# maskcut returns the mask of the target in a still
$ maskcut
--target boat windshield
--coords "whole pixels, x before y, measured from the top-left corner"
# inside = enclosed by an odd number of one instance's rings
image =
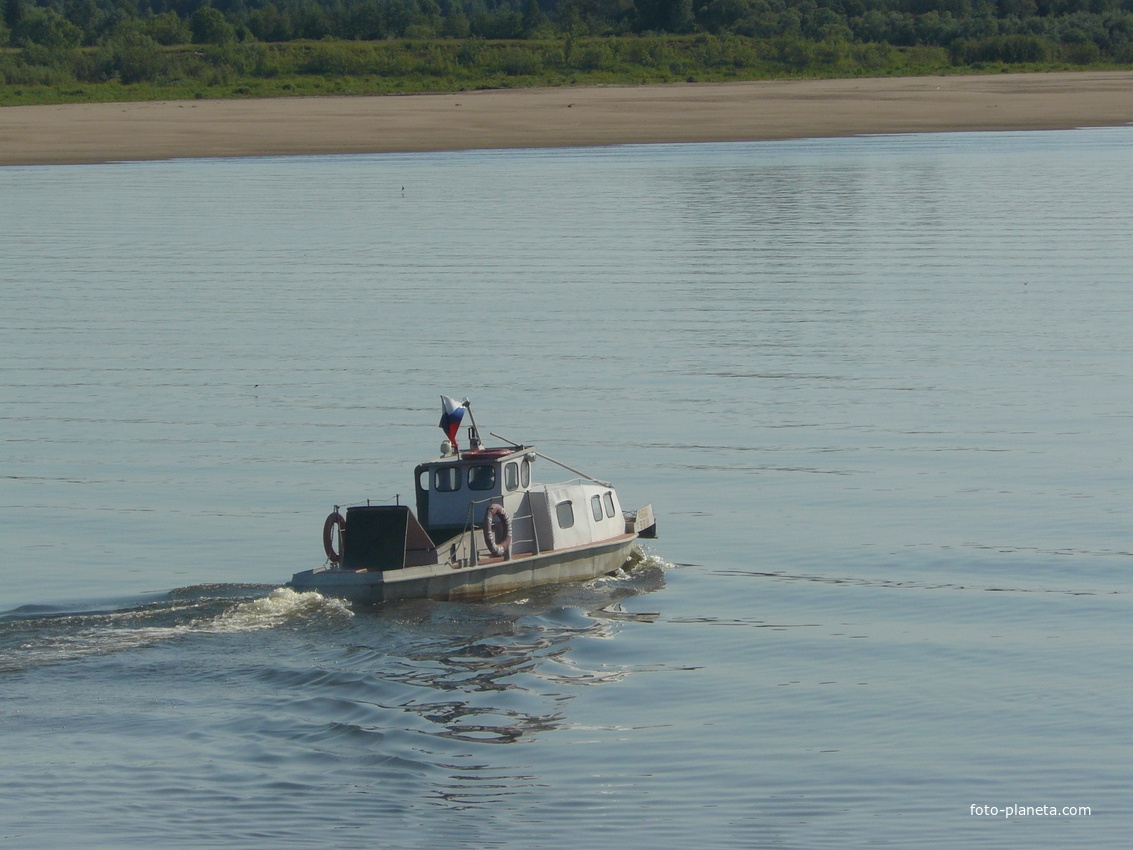
[[[494,465],[481,465],[468,468],[468,485],[470,489],[477,490],[488,490],[494,487],[496,479],[496,469]]]
[[[435,488],[438,492],[451,492],[460,489],[460,478],[458,468],[451,466],[446,467],[439,467],[435,469],[435,476],[434,480]]]

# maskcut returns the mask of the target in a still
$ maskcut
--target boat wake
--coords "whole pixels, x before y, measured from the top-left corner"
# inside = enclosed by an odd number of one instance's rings
[[[214,618],[205,631],[222,632],[239,632],[275,628],[299,620],[330,615],[350,617],[353,613],[344,601],[325,597],[315,592],[298,592],[281,586],[266,596],[238,604]]]
[[[0,615],[0,674],[167,644],[193,636],[228,635],[285,628],[295,629],[345,626],[356,614],[349,602],[312,591],[306,592],[267,585],[213,584],[178,588],[153,601],[86,607],[24,606]],[[460,603],[455,606],[462,631],[485,616],[507,612],[509,617],[522,617],[564,608],[590,612],[589,621],[625,619],[617,603],[624,598],[654,591],[664,586],[664,573],[674,565],[639,549],[623,571],[574,585],[552,585],[506,594],[481,603]],[[399,603],[370,609],[379,619],[399,623],[418,606]]]
[[[312,592],[300,593],[287,588],[276,588],[261,597],[233,599],[233,593],[244,595],[266,589],[262,586],[234,585],[213,585],[176,589],[160,601],[113,610],[63,611],[33,605],[0,615],[0,673],[17,671],[40,665],[141,648],[193,635],[228,634],[263,630],[334,618],[347,618],[353,615],[347,603]]]

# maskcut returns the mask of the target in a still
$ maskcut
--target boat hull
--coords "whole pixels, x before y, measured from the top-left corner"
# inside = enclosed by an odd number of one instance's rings
[[[631,533],[598,543],[512,559],[492,559],[476,566],[457,569],[445,564],[380,571],[354,571],[335,569],[315,569],[295,574],[288,586],[298,591],[311,591],[364,604],[377,604],[390,601],[426,598],[440,600],[477,600],[535,586],[583,581],[615,572],[630,560],[638,535]]]

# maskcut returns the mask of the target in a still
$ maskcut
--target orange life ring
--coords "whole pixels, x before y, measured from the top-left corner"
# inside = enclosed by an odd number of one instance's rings
[[[503,506],[497,503],[491,503],[486,510],[483,522],[483,534],[486,545],[490,553],[494,556],[499,557],[503,556],[509,552],[511,541],[511,521]],[[500,527],[500,533],[498,537],[495,527],[497,520]]]
[[[324,548],[328,561],[337,566],[341,560],[341,553],[336,551],[334,547],[334,531],[337,526],[340,542],[345,532],[346,523],[344,518],[336,509],[325,520],[323,531],[323,540]]]

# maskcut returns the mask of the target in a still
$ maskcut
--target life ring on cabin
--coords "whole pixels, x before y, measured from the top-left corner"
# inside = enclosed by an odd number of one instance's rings
[[[511,521],[503,506],[497,503],[491,503],[486,510],[483,522],[483,533],[485,542],[489,551],[493,556],[500,557],[508,553],[511,542]],[[501,532],[497,536],[496,527],[497,521]]]
[[[331,564],[338,565],[341,560],[341,553],[334,549],[334,532],[337,526],[339,541],[343,539],[346,523],[342,515],[336,509],[325,519],[323,531],[323,542],[326,555]]]
[[[461,453],[461,458],[468,460],[493,460],[501,458],[517,450],[518,449],[498,448],[484,449],[467,450]]]

